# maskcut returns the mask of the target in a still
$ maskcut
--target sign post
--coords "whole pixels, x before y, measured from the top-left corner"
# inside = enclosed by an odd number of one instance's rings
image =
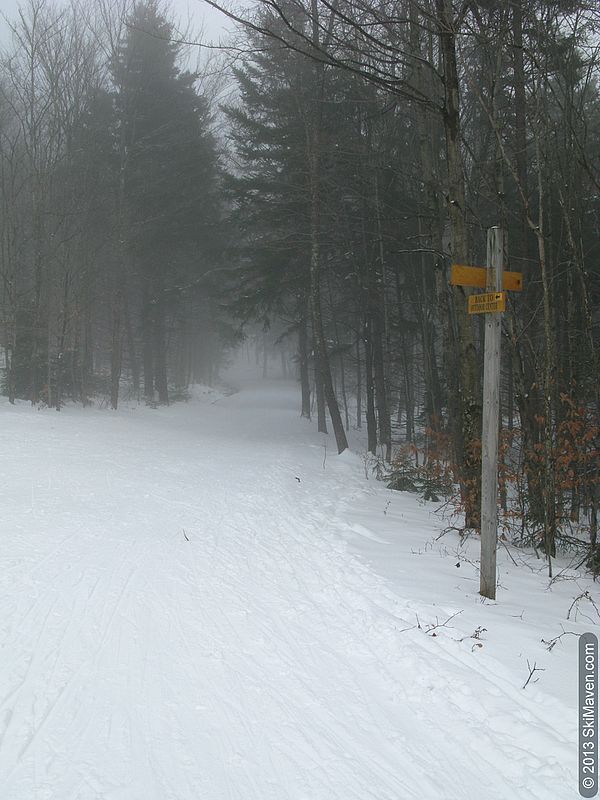
[[[481,522],[480,595],[494,600],[496,596],[496,577],[498,469],[500,379],[502,316],[503,307],[485,312],[482,449]],[[487,247],[487,293],[500,293],[503,286],[504,233],[500,227],[493,227],[488,230]]]
[[[472,295],[468,297],[468,314],[485,314],[484,368],[482,446],[480,594],[491,599],[496,599],[496,581],[498,461],[500,395],[500,383],[502,315],[506,306],[506,291],[523,291],[523,274],[515,272],[504,271],[504,231],[498,227],[488,229],[487,248],[487,267],[452,264],[450,283],[454,285],[487,289],[485,294]]]

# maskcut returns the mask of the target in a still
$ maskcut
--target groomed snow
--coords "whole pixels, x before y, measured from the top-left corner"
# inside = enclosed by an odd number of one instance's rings
[[[501,547],[499,603],[483,604],[477,592],[477,543],[449,534],[435,541],[445,524],[412,496],[391,492],[366,474],[360,453],[342,455],[297,413],[298,391],[294,384],[260,382],[229,396],[199,390],[190,402],[165,408],[33,410],[28,404],[0,406],[2,548],[0,560],[0,800],[482,800],[576,798],[576,636],[565,635],[550,652],[540,639],[594,629],[599,620],[590,600],[579,600],[566,618],[573,599],[593,586],[587,579],[548,581],[533,558],[517,569]],[[528,661],[542,669],[524,690]]]

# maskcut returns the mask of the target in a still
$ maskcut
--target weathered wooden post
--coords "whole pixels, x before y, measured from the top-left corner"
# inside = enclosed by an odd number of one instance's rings
[[[522,291],[523,277],[519,272],[504,272],[504,231],[498,227],[488,229],[486,268],[453,264],[450,283],[454,285],[486,289],[486,293],[470,295],[468,299],[468,314],[485,314],[484,372],[482,443],[481,518],[480,594],[491,599],[496,599],[496,577],[498,464],[502,314],[506,306],[506,291]]]
[[[485,313],[482,449],[480,594],[494,600],[496,596],[496,560],[498,515],[497,511],[500,384],[502,319],[501,310]],[[487,247],[487,273],[486,288],[489,293],[493,292],[500,293],[503,287],[504,233],[500,227],[494,227],[488,230]]]

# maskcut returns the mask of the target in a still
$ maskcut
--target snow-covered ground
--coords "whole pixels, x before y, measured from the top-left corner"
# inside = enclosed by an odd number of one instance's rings
[[[5,800],[494,800],[576,798],[576,636],[566,635],[549,651],[541,640],[594,629],[600,620],[591,599],[573,600],[587,590],[600,608],[593,584],[582,578],[548,582],[534,557],[518,569],[501,547],[499,603],[482,603],[478,594],[477,543],[448,534],[436,540],[445,524],[411,495],[390,492],[369,476],[359,452],[342,455],[297,414],[298,388],[283,382],[256,382],[229,396],[199,390],[189,403],[154,410],[145,408],[36,410],[25,404],[0,406],[0,517],[0,799]],[[538,669],[525,689],[529,662]]]

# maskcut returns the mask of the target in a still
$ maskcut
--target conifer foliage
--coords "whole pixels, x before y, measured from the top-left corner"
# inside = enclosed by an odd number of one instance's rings
[[[597,36],[600,20],[597,2],[461,3],[448,0],[392,3],[258,0],[253,13],[227,5],[226,10],[247,33],[248,54],[245,68],[236,73],[242,100],[230,114],[242,173],[238,182],[237,213],[252,223],[244,230],[245,302],[280,304],[303,275],[307,306],[295,305],[301,366],[308,341],[320,431],[326,429],[325,400],[328,373],[347,428],[366,424],[368,450],[387,462],[395,445],[395,466],[383,469],[398,486],[406,474],[442,474],[467,528],[479,528],[480,504],[483,330],[480,317],[467,315],[467,297],[475,289],[450,284],[450,264],[486,265],[486,229],[498,225],[506,231],[504,269],[523,273],[524,292],[510,295],[504,330],[500,427],[504,444],[500,468],[502,525],[511,537],[544,551],[551,575],[553,558],[561,548],[574,549],[580,562],[598,566],[597,524],[600,476],[599,412],[600,322],[597,311],[599,236],[598,138],[600,129]],[[328,396],[329,417],[335,429],[336,405]],[[304,414],[308,370],[302,373]]]
[[[276,327],[296,349],[302,411],[344,451],[352,428],[366,428],[366,449],[393,485],[446,486],[466,528],[478,530],[480,511],[483,329],[481,317],[467,314],[467,296],[477,289],[450,285],[451,264],[486,265],[486,229],[497,225],[505,231],[504,269],[523,273],[523,293],[511,293],[502,324],[500,502],[505,533],[544,552],[549,568],[560,548],[574,548],[580,561],[598,570],[598,509],[600,501],[600,165],[599,18],[598,2],[460,2],[456,0],[340,0],[258,0],[244,11],[225,0],[227,15],[240,23],[233,69],[222,69],[233,99],[217,109],[199,89],[199,74],[184,69],[185,47],[170,18],[167,0],[75,0],[66,8],[44,0],[25,0],[0,63],[0,336],[5,394],[60,408],[67,397],[86,403],[100,395],[116,408],[123,394],[167,404],[174,389],[213,379],[227,348],[236,341],[238,320]]]
[[[6,56],[1,80],[3,116],[0,125],[3,201],[10,214],[2,218],[5,381],[7,394],[59,406],[66,397],[86,401],[101,388],[116,409],[121,391],[145,396],[149,402],[168,403],[170,388],[184,387],[197,377],[210,378],[231,333],[220,314],[214,287],[206,273],[220,266],[223,249],[222,171],[209,100],[198,91],[198,74],[182,69],[182,47],[172,41],[176,38],[167,7],[155,0],[121,4],[107,0],[97,6],[98,17],[85,5],[62,11],[43,0],[30,0],[13,29],[13,49],[29,46],[29,60]]]

